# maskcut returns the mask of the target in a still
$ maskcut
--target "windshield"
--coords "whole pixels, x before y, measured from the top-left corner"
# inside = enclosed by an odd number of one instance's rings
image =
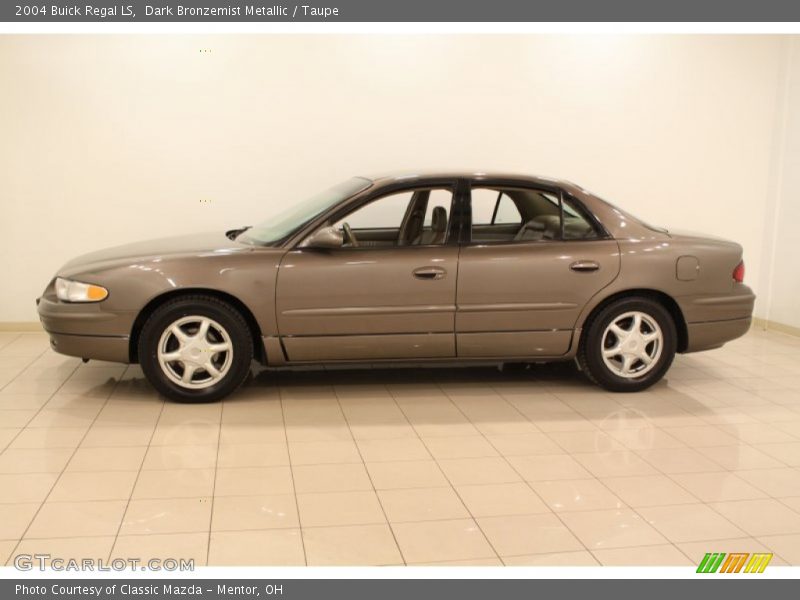
[[[301,202],[291,205],[265,221],[248,229],[238,237],[238,241],[260,245],[268,245],[283,240],[326,211],[331,207],[365,189],[372,184],[369,180],[359,177],[354,177],[313,196]]]

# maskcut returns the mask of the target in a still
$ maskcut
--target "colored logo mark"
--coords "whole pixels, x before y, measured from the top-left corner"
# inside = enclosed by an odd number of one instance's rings
[[[699,573],[763,573],[773,557],[773,553],[706,553],[695,572]]]

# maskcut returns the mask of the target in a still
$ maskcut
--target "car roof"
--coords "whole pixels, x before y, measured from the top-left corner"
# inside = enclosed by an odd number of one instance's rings
[[[507,180],[518,181],[536,185],[568,187],[576,187],[572,182],[548,177],[519,173],[500,171],[474,170],[409,170],[403,171],[386,172],[362,176],[374,183],[384,185],[394,182],[405,181],[422,183],[428,180],[441,179],[499,180]]]

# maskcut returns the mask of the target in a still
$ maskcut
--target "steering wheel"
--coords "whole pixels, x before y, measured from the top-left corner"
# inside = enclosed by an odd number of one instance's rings
[[[343,231],[347,241],[351,247],[358,247],[359,245],[358,241],[353,232],[351,228],[347,222],[342,224]]]

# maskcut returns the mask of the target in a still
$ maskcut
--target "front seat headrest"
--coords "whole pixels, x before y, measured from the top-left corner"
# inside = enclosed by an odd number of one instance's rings
[[[441,206],[438,206],[433,209],[431,227],[432,231],[437,232],[443,232],[446,230],[447,220],[447,212],[445,208]]]

